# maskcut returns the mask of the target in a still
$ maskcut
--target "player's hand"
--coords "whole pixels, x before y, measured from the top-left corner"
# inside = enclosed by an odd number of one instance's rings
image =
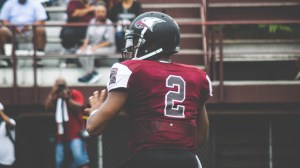
[[[15,127],[15,123],[13,123],[9,117],[5,115],[1,116],[3,117],[3,121],[7,124],[9,128],[13,129]]]
[[[107,96],[107,92],[106,89],[102,89],[104,90],[101,90],[100,94],[99,91],[95,91],[92,96],[89,97],[89,103],[91,107],[92,108],[88,108],[84,110],[90,114],[93,111],[101,107],[101,106],[105,100]]]
[[[91,97],[90,95],[89,102],[92,108],[95,107],[100,107],[103,103],[105,100],[107,96],[107,92],[106,89],[102,89],[104,90],[101,90],[100,94],[99,91],[95,91]]]

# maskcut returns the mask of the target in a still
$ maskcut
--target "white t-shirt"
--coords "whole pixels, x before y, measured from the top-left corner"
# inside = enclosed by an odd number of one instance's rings
[[[13,142],[11,141],[7,135],[6,128],[6,124],[3,120],[2,122],[0,122],[0,158],[0,164],[5,165],[11,165],[14,163],[15,159],[15,150]],[[11,130],[10,132],[12,136],[13,139],[15,139],[15,130]],[[12,119],[10,119],[11,122],[15,124],[15,121]]]
[[[107,24],[108,25],[100,26],[95,26],[95,25],[97,22],[95,18],[92,18],[89,23],[90,25],[87,30],[86,37],[89,41],[90,46],[91,45],[98,44],[102,42],[107,41],[112,45],[110,46],[115,46],[115,31],[114,27],[109,19],[106,19],[105,24]]]

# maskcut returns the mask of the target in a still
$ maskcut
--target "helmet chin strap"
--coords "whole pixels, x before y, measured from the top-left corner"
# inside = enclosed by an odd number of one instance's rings
[[[163,50],[164,49],[160,48],[156,50],[143,56],[139,57],[136,57],[132,60],[143,60],[148,58],[152,56],[162,52]]]

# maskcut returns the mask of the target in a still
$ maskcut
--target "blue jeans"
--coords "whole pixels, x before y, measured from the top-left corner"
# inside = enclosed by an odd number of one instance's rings
[[[77,168],[81,166],[89,163],[89,160],[86,147],[86,143],[82,140],[78,138],[65,143],[57,143],[56,146],[56,168],[63,168],[65,163],[63,162],[68,162],[66,163],[71,166],[68,167]],[[65,150],[67,153],[68,154],[65,154]],[[66,147],[66,150],[63,149]]]

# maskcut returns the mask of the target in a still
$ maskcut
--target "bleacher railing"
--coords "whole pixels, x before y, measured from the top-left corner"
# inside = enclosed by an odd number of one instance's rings
[[[238,55],[242,53],[229,53],[224,50],[224,36],[228,35],[224,33],[224,26],[244,25],[248,26],[253,25],[295,25],[299,27],[300,21],[298,20],[254,20],[250,21],[210,21],[202,22],[204,21],[194,22],[178,22],[179,26],[186,25],[196,25],[203,29],[203,27],[205,28],[204,35],[201,37],[206,37],[206,40],[204,40],[202,46],[198,47],[203,50],[203,55],[197,55],[204,60],[204,67],[210,76],[213,81],[218,81],[214,84],[219,87],[221,98],[224,94],[224,79],[224,70],[224,57],[235,54]],[[62,55],[58,53],[56,54],[46,54],[42,56],[37,55],[36,50],[36,44],[33,44],[33,52],[32,56],[23,57],[21,58],[32,59],[33,61],[32,67],[33,75],[33,87],[35,88],[39,87],[37,81],[37,69],[39,68],[37,65],[37,59],[54,58],[52,59],[72,58],[76,58],[80,56],[75,54],[73,55]],[[17,63],[19,56],[15,54],[16,46],[16,35],[14,30],[13,33],[13,44],[12,59],[13,63],[12,67],[13,71],[13,82],[12,87],[16,88],[18,87],[17,80]],[[35,31],[38,26],[50,27],[69,26],[85,26],[89,24],[74,23],[72,24],[63,24],[49,23],[45,25],[32,25],[34,37],[35,39]],[[291,59],[300,61],[299,60],[300,51],[298,49],[297,51],[293,50],[288,54],[292,54],[297,55]],[[250,54],[263,54],[258,51],[254,51]],[[120,57],[120,55],[116,56],[117,53],[112,53],[112,57]],[[295,36],[293,40],[299,40],[299,36]],[[101,55],[95,55],[95,57],[101,58]],[[275,54],[277,53],[268,52],[268,54]],[[13,27],[17,25],[11,25]],[[5,58],[2,55],[1,58]],[[98,25],[101,26],[106,26],[104,25]]]

